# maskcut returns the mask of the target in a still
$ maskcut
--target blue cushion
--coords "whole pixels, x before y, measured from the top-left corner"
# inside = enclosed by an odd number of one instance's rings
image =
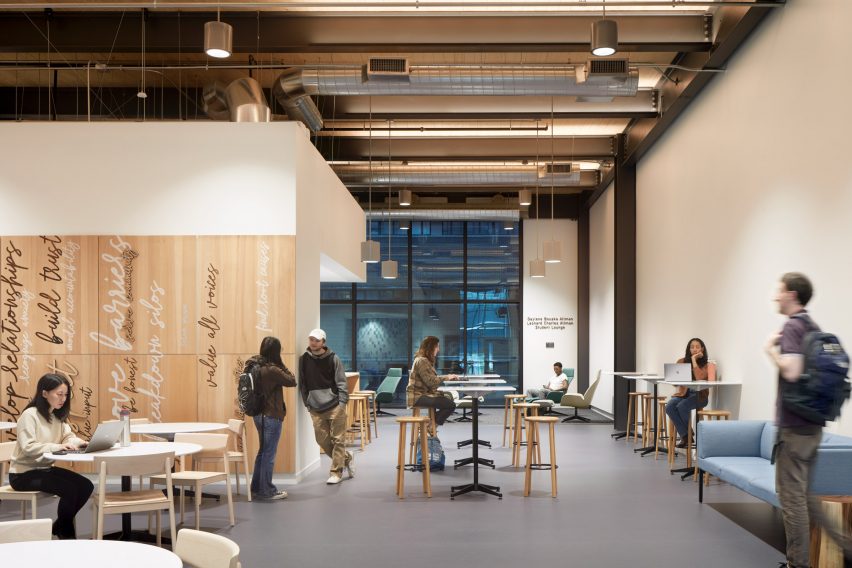
[[[776,426],[770,422],[766,422],[764,428],[761,438],[760,445],[760,456],[767,460],[771,459],[772,448],[773,448],[776,438]]]
[[[715,457],[714,460],[720,469],[719,477],[740,488],[746,488],[752,479],[768,475],[774,475],[774,468],[769,461],[759,457]]]
[[[824,432],[821,443],[821,447],[837,447],[852,448],[852,437],[840,435],[837,434]]]
[[[760,444],[766,421],[701,421],[698,423],[697,444],[699,457],[728,456],[748,456],[755,457],[760,455]]]
[[[718,460],[723,460],[726,458],[716,457],[712,457],[708,458],[698,458],[698,467],[707,473],[719,477],[722,471],[722,463]]]
[[[759,477],[751,480],[748,486],[745,490],[752,495],[762,500],[767,502],[776,507],[780,507],[775,488],[775,474],[773,469],[772,474]]]
[[[818,452],[816,465],[811,477],[811,489],[815,494],[828,495],[852,495],[852,476],[850,472],[852,468],[852,450],[845,448],[829,447],[831,448],[821,448]]]

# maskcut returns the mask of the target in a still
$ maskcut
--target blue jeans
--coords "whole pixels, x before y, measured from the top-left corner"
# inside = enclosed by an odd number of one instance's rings
[[[674,424],[678,434],[682,437],[686,436],[688,432],[688,426],[691,419],[691,412],[696,409],[705,407],[707,403],[701,404],[699,400],[699,394],[697,390],[694,392],[689,392],[687,397],[683,398],[673,397],[666,403],[666,413],[671,419]]]
[[[256,456],[250,489],[253,495],[262,498],[270,498],[277,493],[277,488],[272,482],[272,478],[277,448],[282,428],[282,421],[276,418],[260,415],[253,417],[258,433],[260,447]]]

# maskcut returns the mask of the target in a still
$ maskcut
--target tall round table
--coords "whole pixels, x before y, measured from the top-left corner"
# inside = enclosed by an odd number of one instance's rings
[[[146,544],[120,541],[76,540],[51,540],[49,541],[32,541],[0,544],[0,556],[5,566],[59,566],[63,568],[112,568],[116,566],[123,568],[181,568],[183,564],[180,558],[171,551]]]
[[[44,454],[45,458],[59,462],[93,463],[95,456],[111,456],[124,457],[148,455],[169,452],[174,452],[176,457],[194,454],[201,451],[202,447],[198,444],[165,442],[135,442],[126,447],[116,447],[103,451],[90,453],[68,454],[58,454],[48,453]],[[122,513],[122,531],[116,535],[118,539],[125,541],[134,540],[140,540],[144,541],[153,540],[147,531],[132,531],[131,513]],[[131,476],[121,476],[121,489],[123,493],[131,490]],[[169,540],[164,538],[164,543]]]
[[[135,434],[161,436],[172,439],[175,434],[180,433],[194,433],[211,432],[228,429],[228,424],[224,423],[204,422],[164,422],[162,423],[154,423],[130,424],[131,434]]]

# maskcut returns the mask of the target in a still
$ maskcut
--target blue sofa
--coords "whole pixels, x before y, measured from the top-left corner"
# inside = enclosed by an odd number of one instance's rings
[[[771,422],[759,421],[700,421],[697,430],[697,445],[699,476],[699,501],[703,501],[703,473],[711,474],[752,495],[777,507],[779,503],[775,488],[775,466],[769,462],[776,435],[776,428]],[[852,438],[825,432],[818,453],[817,464],[811,480],[811,490],[818,495],[852,495]]]

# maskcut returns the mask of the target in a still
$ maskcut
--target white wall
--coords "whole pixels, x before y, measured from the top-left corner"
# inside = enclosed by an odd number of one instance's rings
[[[319,290],[321,258],[338,275],[356,280],[365,276],[358,246],[365,229],[364,213],[313,147],[303,126],[297,123],[241,124],[218,122],[168,123],[4,123],[0,127],[0,235],[70,234],[193,235],[297,235],[296,334],[303,337],[319,323]],[[319,456],[310,421],[303,406],[298,403],[296,472],[304,472],[317,465]],[[293,364],[301,349],[297,340],[297,352],[283,354],[288,364]]]
[[[847,249],[852,237],[852,162],[848,157],[848,125],[852,123],[852,108],[848,101],[852,76],[839,70],[848,68],[847,29],[852,13],[852,3],[844,0],[794,1],[773,12],[730,63],[727,73],[716,78],[671,130],[640,163],[637,176],[638,214],[637,244],[638,362],[641,369],[661,370],[663,363],[680,357],[690,336],[703,337],[724,378],[744,381],[741,402],[731,397],[722,404],[749,419],[772,419],[777,377],[761,348],[769,334],[782,326],[782,317],[774,313],[771,295],[781,274],[795,269],[810,275],[816,288],[811,312],[823,328],[835,332],[852,348],[852,300],[847,290],[852,271]],[[839,430],[852,434],[852,409],[848,408]]]
[[[595,203],[590,211],[589,250],[590,259],[589,291],[589,365],[590,385],[599,370],[624,370],[613,369],[614,359],[614,228],[614,187],[612,183]],[[596,391],[592,405],[610,414],[613,410],[613,375],[603,375]]]
[[[552,366],[555,361],[561,361],[565,367],[576,368],[577,352],[576,320],[577,316],[577,222],[569,220],[524,220],[523,261],[523,374],[525,388],[541,386],[553,373]],[[536,258],[537,240],[541,257],[540,244],[554,237],[561,241],[562,263],[546,264],[546,278],[529,278],[529,260]],[[573,323],[561,329],[538,330],[527,324],[530,317],[561,317],[573,317]],[[575,393],[577,386],[574,380],[569,390]],[[554,342],[554,348],[550,349],[545,347],[546,342]]]

